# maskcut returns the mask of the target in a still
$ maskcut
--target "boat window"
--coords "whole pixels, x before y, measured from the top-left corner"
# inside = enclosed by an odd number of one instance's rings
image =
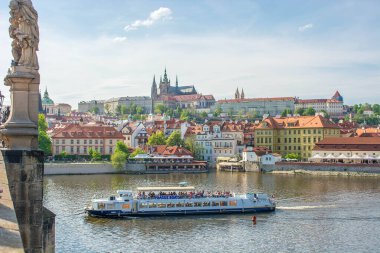
[[[175,204],[173,203],[168,203],[167,206],[167,208],[174,208],[175,206]]]
[[[219,206],[219,202],[217,202],[213,201],[212,204],[212,206]]]
[[[227,201],[221,201],[220,204],[220,206],[227,206]]]
[[[210,206],[210,202],[203,202],[203,206],[206,207],[206,206]]]
[[[130,205],[128,204],[123,204],[122,207],[124,209],[129,209],[130,207]]]
[[[184,205],[185,204],[181,202],[177,202],[179,203],[176,203],[176,207],[183,207]]]
[[[98,209],[105,209],[105,204],[103,203],[99,203],[98,205]]]
[[[107,209],[115,209],[115,205],[113,204],[107,204]]]
[[[202,205],[202,203],[200,202],[194,202],[194,207],[201,207]]]
[[[236,200],[234,201],[229,201],[229,205],[232,206],[237,206],[237,201]]]
[[[166,208],[166,204],[164,203],[159,203],[157,204],[158,208]]]
[[[157,206],[157,204],[155,203],[149,203],[149,208],[156,208]]]
[[[143,202],[139,204],[141,205],[138,207],[143,208],[148,208],[148,203]]]
[[[193,207],[193,203],[191,202],[186,202],[185,205],[187,207]]]

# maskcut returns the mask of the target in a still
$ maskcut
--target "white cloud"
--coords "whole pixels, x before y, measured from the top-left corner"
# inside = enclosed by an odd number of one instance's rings
[[[137,20],[132,23],[133,24],[127,25],[124,29],[125,31],[129,31],[138,29],[140,27],[148,27],[160,20],[164,20],[171,19],[171,15],[172,13],[171,9],[164,7],[160,7],[160,8],[150,13],[150,15],[147,19],[143,20]]]
[[[305,31],[313,28],[313,24],[310,23],[303,26],[301,26],[297,29],[301,32],[304,32]]]
[[[126,41],[127,38],[125,37],[117,37],[113,38],[113,41],[116,42],[121,42]]]

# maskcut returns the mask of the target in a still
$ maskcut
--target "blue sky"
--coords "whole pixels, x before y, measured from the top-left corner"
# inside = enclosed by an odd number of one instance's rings
[[[380,103],[380,28],[380,1],[327,1],[322,0],[308,1],[187,1],[183,0],[171,1],[75,0],[35,0],[34,4],[39,14],[40,36],[40,50],[39,54],[42,91],[46,86],[54,102],[66,102],[76,107],[79,100],[104,99],[120,96],[149,95],[153,75],[162,75],[165,66],[172,81],[178,75],[180,85],[195,85],[199,92],[213,95],[218,99],[231,98],[237,87],[243,88],[247,97],[263,97],[296,96],[302,98],[328,98],[338,89],[348,104],[363,102]],[[0,1],[0,68],[5,76],[11,57],[8,33],[8,1]],[[9,89],[4,86],[0,90],[7,95]]]

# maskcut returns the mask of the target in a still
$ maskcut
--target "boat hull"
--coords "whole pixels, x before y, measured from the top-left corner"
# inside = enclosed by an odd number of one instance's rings
[[[214,214],[235,214],[250,213],[271,212],[275,211],[275,206],[270,206],[268,207],[240,208],[227,209],[207,210],[184,210],[162,211],[150,211],[128,212],[124,212],[120,210],[98,210],[86,209],[87,215],[94,217],[105,217],[109,218],[126,217],[138,217],[161,216],[167,216],[190,215]]]

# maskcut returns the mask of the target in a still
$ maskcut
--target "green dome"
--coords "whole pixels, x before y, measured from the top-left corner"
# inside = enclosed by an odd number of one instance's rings
[[[47,88],[44,93],[44,97],[42,99],[42,105],[54,105],[54,101],[50,98],[48,93],[47,90]]]

